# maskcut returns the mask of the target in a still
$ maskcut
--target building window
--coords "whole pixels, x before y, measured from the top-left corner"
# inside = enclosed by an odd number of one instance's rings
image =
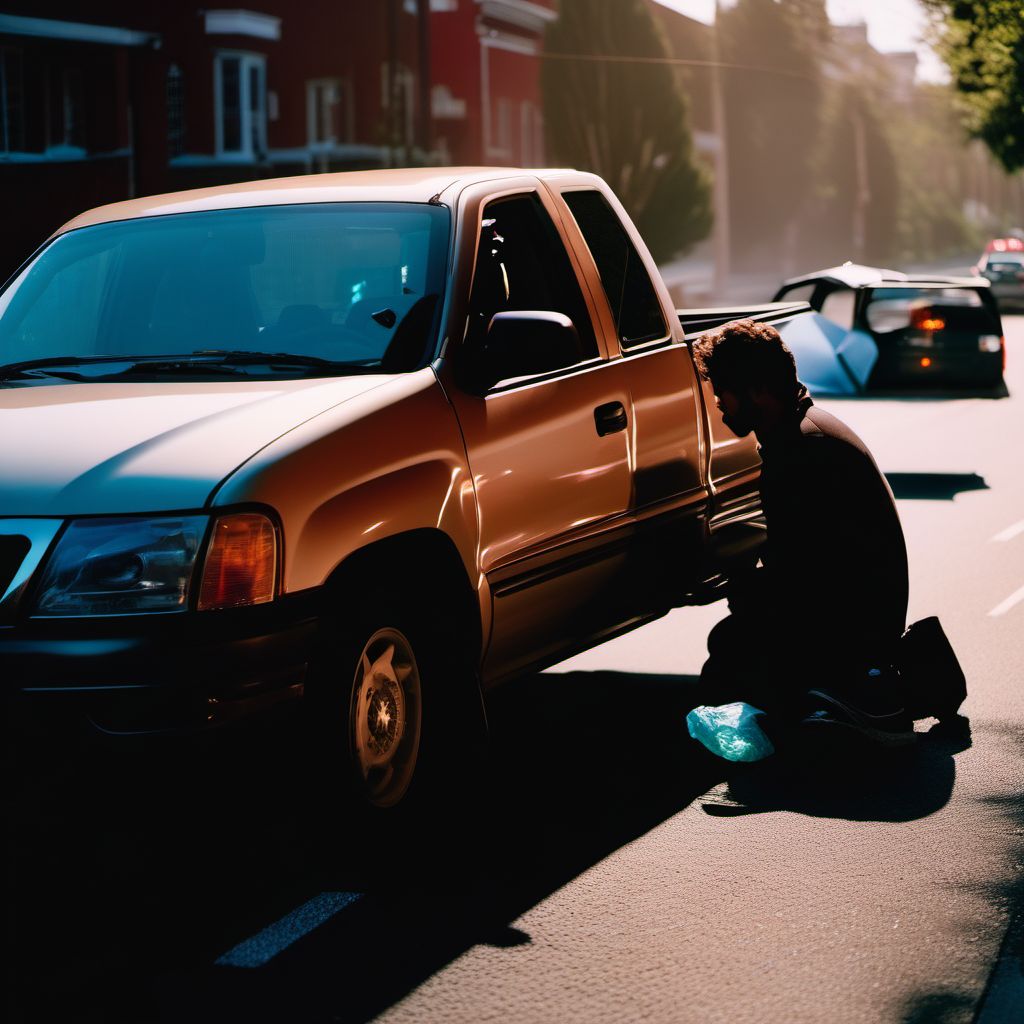
[[[520,150],[519,161],[522,166],[542,166],[544,161],[543,154],[543,121],[539,110],[534,104],[528,101],[523,101],[520,106]]]
[[[381,65],[382,79],[382,105],[388,113],[389,142],[392,147],[411,147],[414,141],[415,96],[416,76],[408,67],[400,64],[391,65],[388,61]]]
[[[511,155],[512,147],[512,105],[509,99],[503,97],[497,99],[493,143],[493,148],[503,154]]]
[[[81,70],[52,64],[49,75],[48,130],[48,148],[72,147],[84,150],[85,144],[84,105],[84,83]]]
[[[352,96],[349,84],[339,78],[310,80],[307,84],[307,135],[310,146],[339,144],[352,141]]]
[[[0,47],[0,152],[8,153],[22,151],[24,147],[24,117],[22,71],[22,52],[17,49]]]
[[[175,64],[171,64],[167,72],[166,91],[168,127],[168,142],[169,154],[171,158],[181,156],[185,151],[185,122],[183,77],[181,69]]]
[[[252,160],[265,158],[266,152],[266,62],[263,56],[251,54],[222,53],[217,55],[215,65],[216,109],[216,135],[218,155]]]

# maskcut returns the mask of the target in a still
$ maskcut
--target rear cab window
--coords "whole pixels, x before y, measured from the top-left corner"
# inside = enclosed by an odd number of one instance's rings
[[[592,189],[563,191],[562,197],[574,218],[595,262],[613,318],[621,347],[625,352],[656,342],[667,340],[670,335],[658,296],[638,252],[616,213],[601,193]]]

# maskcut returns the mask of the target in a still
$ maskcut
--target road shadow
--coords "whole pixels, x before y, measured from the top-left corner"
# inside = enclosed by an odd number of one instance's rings
[[[972,491],[989,489],[987,482],[976,473],[886,472],[885,476],[896,499],[953,500],[957,494]]]
[[[945,986],[917,993],[906,1001],[901,1019],[904,1024],[921,1024],[926,1021],[941,1024],[999,1024],[1020,1019],[1024,988],[1024,875],[1019,868],[1024,856],[1024,795],[1018,786],[1001,793],[980,798],[995,814],[994,826],[1012,839],[1004,857],[1004,871],[981,885],[969,884],[961,886],[966,892],[980,893],[989,901],[997,918],[1002,920],[1000,945],[987,980],[981,992]],[[1024,734],[1011,722],[986,721],[975,726],[990,757],[1015,760],[1019,764],[1024,757]],[[976,926],[972,920],[963,941],[975,941]]]
[[[7,852],[13,946],[9,1021],[368,1021],[477,943],[509,948],[531,941],[513,924],[522,914],[611,853],[672,817],[719,780],[687,740],[683,719],[692,702],[693,677],[575,673],[539,675],[516,682],[490,700],[492,742],[488,765],[467,761],[447,803],[389,827],[349,813],[312,779],[298,723],[276,722],[218,737],[216,743],[114,751],[85,762],[73,759],[49,761],[38,752],[16,767],[24,785],[7,814],[14,827]],[[215,965],[219,957],[323,894],[354,893],[359,899],[256,969]]]
[[[11,899],[14,947],[11,1021],[323,1021],[364,1022],[372,1019],[477,944],[510,949],[532,941],[516,924],[523,914],[617,850],[657,827],[727,778],[730,769],[687,738],[684,716],[696,701],[693,676],[605,672],[539,674],[508,686],[489,700],[492,741],[487,765],[468,761],[447,802],[391,826],[348,813],[308,776],[310,763],[295,722],[279,721],[217,738],[217,743],[110,754],[91,763],[25,764],[25,794],[8,815],[17,835],[9,851],[8,877],[18,881]],[[859,820],[907,820],[934,812],[948,800],[954,778],[952,755],[970,739],[931,731],[896,780],[857,770],[832,789],[774,771],[746,773],[738,784],[750,811],[787,810]],[[218,959],[324,899],[342,908],[252,966],[217,965]]]
[[[870,389],[860,397],[871,399],[882,399],[900,401],[920,401],[949,400],[973,398],[997,400],[1010,397],[1010,392],[1004,379],[994,385],[976,386],[972,385],[954,386],[950,385]]]
[[[955,780],[954,755],[971,747],[970,720],[960,715],[949,723],[935,723],[925,731],[919,731],[914,745],[888,753],[870,745],[858,746],[856,740],[830,739],[825,743],[796,750],[760,765],[742,766],[731,774],[726,793],[713,795],[704,805],[705,812],[722,818],[775,811],[790,811],[814,817],[845,819],[855,821],[901,822],[923,819],[944,807],[952,796]]]

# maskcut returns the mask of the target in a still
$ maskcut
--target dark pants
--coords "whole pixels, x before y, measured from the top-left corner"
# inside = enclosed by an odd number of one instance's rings
[[[860,689],[870,667],[888,667],[888,644],[882,644],[863,628],[847,626],[842,619],[828,620],[817,614],[817,607],[809,603],[788,612],[754,603],[736,602],[732,613],[713,628],[708,638],[708,656],[701,673],[701,702],[714,706],[741,700],[772,714],[792,718],[808,713],[807,691],[815,689],[852,695]]]

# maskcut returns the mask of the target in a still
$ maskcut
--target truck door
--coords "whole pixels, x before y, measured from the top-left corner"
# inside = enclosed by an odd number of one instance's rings
[[[518,377],[512,372],[481,396],[460,388],[457,351],[452,383],[446,383],[462,429],[477,496],[479,523],[479,562],[493,595],[492,634],[483,668],[486,683],[580,645],[616,621],[631,489],[627,391],[611,373],[592,326],[592,315],[566,247],[546,206],[551,200],[534,190],[493,199],[482,207],[466,331],[460,351],[467,354],[480,344],[495,313],[513,310],[553,311],[569,316],[579,333],[583,353],[579,364],[545,374]]]
[[[702,476],[703,446],[702,413],[695,369],[678,324],[668,319],[668,300],[659,296],[654,265],[648,266],[620,216],[599,189],[570,184],[559,191],[578,230],[578,238],[566,226],[571,241],[584,248],[580,258],[585,268],[592,265],[599,278],[593,289],[607,300],[601,320],[609,351],[622,357],[612,359],[612,366],[631,394],[635,456],[633,507],[637,523],[632,591],[638,611],[673,603],[700,582],[705,574],[703,532],[708,506],[708,491]]]

